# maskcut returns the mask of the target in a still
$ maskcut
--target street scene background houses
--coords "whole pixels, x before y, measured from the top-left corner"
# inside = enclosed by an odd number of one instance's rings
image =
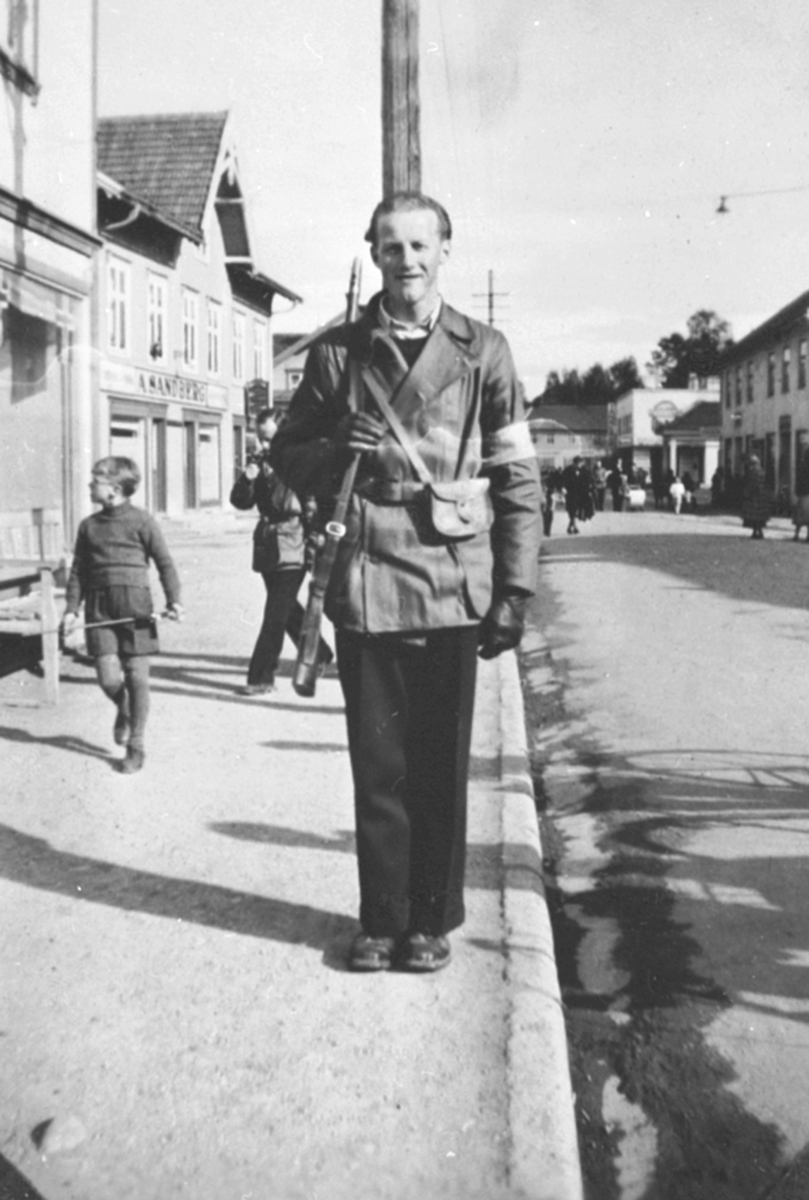
[[[55,0],[26,5],[4,0],[0,66],[8,108],[0,139],[0,556],[4,562],[65,556],[88,505],[87,482],[92,461],[108,453],[133,457],[144,475],[138,502],[158,515],[174,518],[227,510],[230,485],[245,459],[250,437],[250,415],[267,402],[285,409],[301,375],[309,331],[273,335],[272,320],[279,298],[289,307],[301,301],[293,283],[274,280],[271,264],[256,261],[256,238],[240,181],[239,155],[228,110],[106,117],[97,113],[97,16],[92,0],[74,0],[69,13]],[[804,293],[725,351],[719,377],[682,388],[634,387],[605,407],[528,405],[532,437],[542,467],[562,466],[578,455],[655,475],[686,472],[706,486],[720,465],[728,479],[739,477],[749,454],[759,454],[773,498],[792,499],[797,463],[809,438],[806,374],[809,293]]]

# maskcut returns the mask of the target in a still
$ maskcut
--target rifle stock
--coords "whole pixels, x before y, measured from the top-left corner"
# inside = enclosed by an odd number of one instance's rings
[[[327,523],[325,541],[318,551],[313,569],[306,610],[301,630],[293,680],[294,691],[301,696],[310,697],[315,694],[318,671],[318,657],[325,596],[336,559],[340,542],[345,532],[344,520],[352,492],[360,456],[354,455],[344,475],[338,495],[332,520]],[[355,258],[352,265],[349,287],[346,297],[346,324],[357,319],[361,281],[361,264],[359,258]]]

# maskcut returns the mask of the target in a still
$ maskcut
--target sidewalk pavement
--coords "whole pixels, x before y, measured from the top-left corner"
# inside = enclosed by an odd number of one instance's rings
[[[339,682],[329,675],[310,701],[293,693],[288,658],[276,692],[259,700],[237,697],[263,604],[262,581],[249,572],[249,527],[235,524],[203,533],[169,530],[189,615],[184,625],[161,625],[162,655],[155,661],[146,768],[130,778],[113,770],[112,709],[97,687],[90,665],[64,658],[59,708],[39,705],[40,681],[22,674],[0,681],[0,955],[10,967],[0,985],[0,1052],[5,1088],[0,1107],[0,1194],[21,1200],[162,1200],[185,1195],[200,1200],[581,1200],[581,1186],[563,1017],[546,906],[516,658],[511,654],[480,666],[472,756],[466,925],[453,936],[454,962],[436,976],[350,974],[344,956],[358,925],[351,786]]]

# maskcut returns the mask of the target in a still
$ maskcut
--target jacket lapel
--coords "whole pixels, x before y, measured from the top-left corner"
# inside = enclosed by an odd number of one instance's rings
[[[473,331],[465,319],[444,303],[439,319],[414,365],[406,372],[392,348],[386,344],[388,338],[375,330],[370,335],[370,364],[391,395],[392,406],[400,420],[407,426],[412,425],[420,412],[453,383],[467,374],[478,364],[478,358],[472,351]]]

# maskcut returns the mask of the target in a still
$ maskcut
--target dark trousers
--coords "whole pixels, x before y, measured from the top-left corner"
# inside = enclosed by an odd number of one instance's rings
[[[399,635],[360,635],[341,630],[337,634],[338,669],[345,699],[349,746],[355,790],[355,813],[360,893],[360,924],[372,936],[397,936],[409,931],[437,935],[446,933],[464,923],[463,891],[466,843],[467,784],[477,660],[477,626],[430,631],[421,645]]]
[[[305,573],[305,567],[261,572],[267,592],[262,624],[248,668],[247,683],[253,685],[273,683],[283,645],[284,636],[287,632],[296,645],[300,636],[304,610],[296,598]],[[321,639],[319,651],[319,662],[329,662],[334,657],[330,647]]]

